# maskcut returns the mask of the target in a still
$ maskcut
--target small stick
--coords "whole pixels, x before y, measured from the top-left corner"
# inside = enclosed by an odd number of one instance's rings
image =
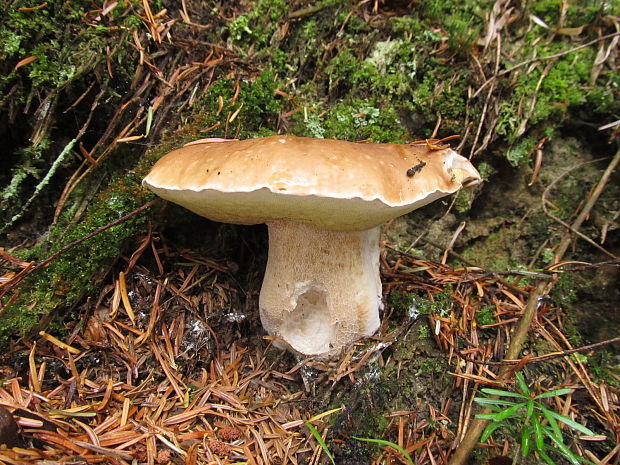
[[[546,60],[560,57],[564,55],[572,53],[581,49],[586,48],[598,42],[620,35],[620,32],[615,32],[595,39],[585,44],[554,54],[540,57],[536,57],[519,63],[514,66],[499,73],[495,74],[485,81],[477,91],[473,94],[472,98],[476,98],[485,87],[496,79],[513,71],[521,67],[525,66],[534,62]]]
[[[611,339],[573,349],[552,353],[537,357],[534,357],[527,360],[527,364],[538,363],[570,355],[574,353],[578,353],[585,352],[603,347],[603,346],[620,342],[620,337],[616,337]],[[496,362],[488,361],[481,361],[463,357],[464,360],[478,365],[489,365],[498,366],[515,365],[519,364],[522,360],[505,360]]]
[[[610,163],[597,184],[594,190],[588,199],[584,207],[571,226],[571,232],[577,232],[583,222],[589,215],[592,208],[602,193],[605,186],[614,171],[620,162],[620,150],[618,150]],[[566,234],[560,243],[555,256],[555,263],[559,262],[571,243],[572,239],[571,234]],[[611,255],[611,258],[618,258],[604,250],[607,255]]]

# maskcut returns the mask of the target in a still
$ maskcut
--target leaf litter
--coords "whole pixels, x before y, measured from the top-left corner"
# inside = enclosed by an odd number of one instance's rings
[[[84,305],[81,318],[65,328],[64,337],[42,332],[36,342],[20,341],[2,357],[3,382],[0,391],[0,405],[11,411],[20,426],[18,446],[0,449],[0,461],[10,464],[98,463],[197,464],[291,464],[320,463],[323,447],[305,425],[310,424],[324,441],[342,442],[348,435],[331,427],[328,417],[341,409],[317,413],[308,406],[321,404],[316,398],[346,384],[353,388],[360,377],[372,375],[370,365],[377,363],[384,368],[404,362],[391,358],[389,349],[409,332],[419,315],[400,321],[388,307],[379,335],[351,347],[335,360],[302,359],[284,355],[261,330],[252,309],[256,297],[245,293],[224,264],[186,250],[176,250],[150,230],[122,271],[115,271],[97,299]],[[382,258],[385,293],[405,292],[426,298],[432,305],[427,317],[434,340],[450,364],[454,383],[450,395],[416,404],[413,409],[386,413],[388,426],[378,441],[391,440],[420,463],[447,463],[453,442],[464,432],[471,415],[476,387],[503,386],[492,372],[493,360],[503,361],[504,344],[525,308],[525,299],[532,286],[518,282],[522,277],[518,272],[508,288],[504,276],[474,267],[457,267],[418,258],[390,247]],[[608,432],[593,440],[607,440],[609,431],[618,431],[618,391],[600,381],[594,381],[581,360],[563,353],[573,348],[562,331],[563,315],[547,300],[541,302],[533,332],[553,345],[561,362],[563,384],[586,394],[557,400],[557,410]],[[493,308],[494,323],[480,325],[475,317],[484,304]],[[400,454],[387,446],[373,464]],[[19,262],[3,251],[4,261],[26,269],[33,264]],[[531,356],[513,362],[515,371],[532,362]],[[239,327],[249,321],[254,335],[243,334]],[[590,458],[590,452],[578,441],[575,445],[582,455]],[[487,446],[500,453],[507,444],[493,443]],[[438,305],[448,292],[450,305]]]

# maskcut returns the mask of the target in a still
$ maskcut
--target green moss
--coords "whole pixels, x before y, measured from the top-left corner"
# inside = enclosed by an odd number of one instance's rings
[[[475,199],[476,195],[475,191],[471,189],[465,189],[458,192],[456,196],[455,206],[457,213],[465,213],[469,211]]]
[[[393,311],[403,315],[411,312],[412,309],[417,309],[416,300],[416,295],[411,293],[399,292],[395,291],[390,293],[388,303],[389,306]]]
[[[426,31],[425,27],[419,17],[415,16],[395,16],[392,20],[389,25],[394,33],[401,34],[421,34]]]
[[[423,114],[426,120],[434,123],[440,114],[442,120],[442,130],[447,134],[460,134],[463,128],[466,112],[467,87],[470,79],[464,74],[455,73],[453,69],[437,64],[432,59],[426,63],[421,73],[423,77],[421,81],[414,90],[409,107],[412,111]],[[433,131],[429,123],[428,132]]]
[[[515,144],[508,149],[505,156],[509,163],[514,167],[516,167],[530,160],[530,155],[536,144],[538,143],[531,138],[527,137],[523,137]],[[516,118],[508,120],[504,120],[502,124],[514,124],[516,128],[518,122]],[[498,133],[503,134],[504,132],[504,127],[498,129]]]
[[[553,288],[551,295],[555,302],[563,308],[570,308],[577,300],[577,285],[574,281],[572,276],[570,273],[560,274]]]
[[[432,313],[436,307],[436,305],[439,305],[438,301],[443,301],[447,298],[440,293],[435,296],[439,296],[439,300],[432,302],[427,298],[413,293],[399,292],[395,291],[389,294],[388,304],[395,314],[395,319],[401,320],[408,318],[417,318],[418,315],[426,315]]]
[[[521,232],[510,227],[501,231],[492,232],[482,241],[476,242],[465,250],[462,254],[465,259],[479,266],[493,270],[502,271],[513,269],[520,263],[512,256],[512,249],[511,245],[519,236]]]
[[[120,2],[103,17],[96,18],[88,16],[94,5],[86,0],[76,0],[69,2],[2,2],[0,8],[0,99],[8,117],[3,120],[2,130],[11,151],[9,155],[10,173],[2,173],[3,188],[0,194],[2,218],[8,226],[25,212],[30,215],[36,208],[26,209],[26,203],[34,193],[42,197],[64,181],[58,179],[63,171],[72,169],[76,160],[70,156],[71,140],[84,122],[93,97],[87,90],[93,83],[105,93],[100,100],[106,103],[94,109],[88,130],[81,141],[88,146],[92,143],[90,139],[99,137],[104,123],[115,105],[124,97],[123,85],[129,86],[138,62],[138,53],[130,42],[123,39],[133,31],[128,25],[129,18],[137,18],[129,4]],[[107,56],[116,84],[107,87],[108,73],[93,71],[105,61]],[[48,214],[40,207],[36,213]],[[135,26],[144,27],[139,19]],[[21,61],[27,58],[34,59],[28,63]]]
[[[448,316],[454,302],[452,285],[448,284],[443,288],[441,292],[433,294],[434,302],[432,302],[430,307],[431,311],[428,313],[435,313],[439,315],[444,317]]]
[[[428,339],[432,336],[430,327],[427,325],[422,325],[418,327],[418,336],[420,340]]]
[[[0,81],[0,92],[26,74],[33,87],[52,89],[64,86],[80,74],[81,70],[92,67],[94,63],[106,56],[105,40],[108,35],[108,28],[95,26],[85,27],[82,20],[87,10],[92,9],[92,3],[85,0],[78,0],[70,2],[50,2],[43,7],[25,11],[21,2],[10,2],[0,9],[3,19],[0,29],[0,59],[12,67],[20,60],[33,55],[37,59],[17,70],[4,69]],[[117,12],[111,17],[127,26],[127,22],[119,16],[124,9],[120,4],[113,11]],[[126,18],[135,17],[129,14]]]
[[[404,134],[403,128],[399,125],[395,109],[390,106],[384,107],[374,106],[371,102],[358,99],[336,104],[319,115],[314,112],[307,118],[300,112],[296,118],[298,125],[294,130],[296,134],[316,137],[335,138],[346,140],[362,140],[369,139],[375,142],[402,142]]]
[[[616,389],[620,389],[620,355],[606,350],[601,350],[596,352],[592,355],[587,357],[586,363],[587,363],[589,370],[594,376],[595,382],[602,381]]]
[[[229,26],[229,31],[231,39],[238,42],[242,39],[245,34],[250,35],[254,32],[249,28],[250,19],[248,15],[241,15],[231,22]]]
[[[571,111],[579,112],[582,107],[590,102],[602,111],[615,111],[618,107],[611,90],[615,76],[607,74],[601,76],[599,86],[590,86],[590,75],[594,62],[596,50],[592,48],[588,48],[562,56],[547,69],[544,63],[540,63],[531,70],[519,74],[518,85],[508,99],[504,99],[500,105],[499,119],[495,131],[505,138],[511,146],[507,157],[513,165],[520,164],[537,141],[522,137],[523,132],[544,122],[547,133],[567,121]],[[540,56],[549,55],[562,52],[568,48],[569,44],[562,42],[554,42],[536,46],[536,52],[529,50],[524,51],[525,57],[535,53]],[[526,38],[527,43],[537,41],[539,36],[533,33]],[[527,126],[523,126],[524,117],[528,117]],[[535,96],[535,104],[531,106]],[[538,134],[535,139],[540,139]]]
[[[195,128],[195,132],[187,131],[188,138],[206,137],[204,133],[198,132],[202,129],[212,127],[219,124],[219,126],[208,133],[209,137],[231,137],[247,138],[274,134],[277,127],[278,116],[283,109],[285,102],[275,91],[282,85],[272,68],[263,71],[252,80],[238,82],[231,79],[221,79],[215,82],[196,105],[190,126]],[[236,86],[239,85],[238,98],[233,102]],[[220,99],[223,105],[220,111]],[[236,113],[235,119],[231,120]]]
[[[378,29],[366,31],[367,47],[361,48],[348,28],[324,64],[313,62],[326,53],[317,53],[316,47],[301,45],[301,69],[306,61],[312,63],[315,69],[312,82],[301,81],[296,84],[303,94],[306,110],[303,115],[296,115],[298,133],[356,140],[371,138],[375,141],[401,141],[426,137],[433,129],[438,114],[443,118],[442,130],[449,134],[462,132],[466,111],[467,87],[470,83],[467,74],[461,73],[455,76],[453,67],[449,67],[430,55],[441,39],[421,18],[412,15],[385,19],[385,26],[393,31],[389,37],[382,37]],[[332,22],[313,20],[300,25],[301,33],[312,45],[314,39],[309,35],[321,37],[327,33]],[[315,86],[316,81],[327,83],[327,96],[320,95],[322,89]],[[364,129],[360,126],[384,125],[380,131]],[[356,16],[348,15],[348,26]],[[408,125],[411,114],[417,121]],[[478,110],[474,108],[472,114],[476,114]]]
[[[478,325],[490,325],[496,323],[495,311],[495,307],[490,305],[482,305],[476,313],[476,321]]]
[[[121,254],[128,241],[144,230],[146,222],[145,215],[133,218],[120,225],[113,227],[65,252],[43,269],[32,274],[20,288],[20,295],[16,302],[5,308],[0,317],[0,346],[5,345],[9,337],[24,336],[29,334],[31,330],[43,327],[59,315],[58,311],[66,311],[76,304],[81,297],[96,290],[100,280],[114,260]],[[101,194],[91,201],[84,218],[78,225],[72,225],[67,214],[63,215],[58,225],[53,227],[46,242],[33,249],[20,252],[23,259],[39,261],[55,252],[65,245],[121,217],[146,202],[152,196],[141,188],[137,176],[127,175],[114,182]],[[54,244],[50,251],[45,247]]]
[[[485,162],[484,162],[477,164],[477,170],[479,171],[481,178],[482,176],[483,181],[488,181],[491,177],[496,171],[494,167],[489,164]]]
[[[401,39],[396,40],[389,40],[377,42],[365,61],[370,77],[370,84],[374,87],[380,87],[387,96],[396,96],[411,93],[412,89],[412,84],[416,78],[418,65],[415,50],[408,41]]]
[[[475,39],[480,37],[482,28],[484,24],[485,13],[493,3],[488,0],[473,2],[462,1],[422,0],[417,7],[430,18],[434,24],[440,26],[446,33],[448,37],[448,44],[452,51],[456,53],[463,53],[468,51],[473,44]]]
[[[446,374],[447,365],[445,358],[434,353],[428,337],[400,342],[395,349],[388,367],[382,367],[377,364],[371,364],[364,368],[358,377],[359,381],[356,386],[356,402],[347,411],[347,424],[353,427],[345,432],[349,436],[376,438],[384,437],[391,420],[384,415],[399,410],[414,410],[418,399],[424,399],[436,389],[440,390],[452,380]],[[426,332],[422,328],[428,328],[427,323],[417,323],[409,336]]]
[[[229,37],[231,41],[246,50],[251,46],[255,49],[259,49],[268,44],[278,27],[278,21],[283,20],[291,4],[284,0],[260,0],[256,4],[250,11],[241,15],[236,18],[229,24],[228,29]]]
[[[603,16],[607,14],[617,14],[619,6],[617,2],[613,1],[603,2],[596,0],[585,0],[565,2],[561,0],[536,0],[538,1],[528,3],[532,13],[541,19],[552,28],[558,24],[562,11],[566,6],[564,27],[573,27],[586,26],[594,22],[597,16]]]

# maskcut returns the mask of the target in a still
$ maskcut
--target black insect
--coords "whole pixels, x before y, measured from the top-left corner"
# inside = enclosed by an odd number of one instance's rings
[[[426,165],[426,162],[422,161],[419,162],[419,163],[409,169],[408,169],[406,173],[408,177],[412,177],[417,173],[421,171]]]

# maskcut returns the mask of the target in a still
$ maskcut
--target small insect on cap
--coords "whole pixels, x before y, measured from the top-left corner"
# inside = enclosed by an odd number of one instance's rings
[[[273,136],[262,138],[234,141],[206,139],[189,144],[166,155],[158,161],[142,183],[162,198],[181,205],[198,214],[216,221],[241,224],[255,224],[285,219],[329,230],[366,230],[395,217],[402,215],[458,190],[464,185],[479,182],[481,177],[468,160],[449,149],[433,150],[432,146],[422,145],[355,143],[343,141],[285,136]]]

